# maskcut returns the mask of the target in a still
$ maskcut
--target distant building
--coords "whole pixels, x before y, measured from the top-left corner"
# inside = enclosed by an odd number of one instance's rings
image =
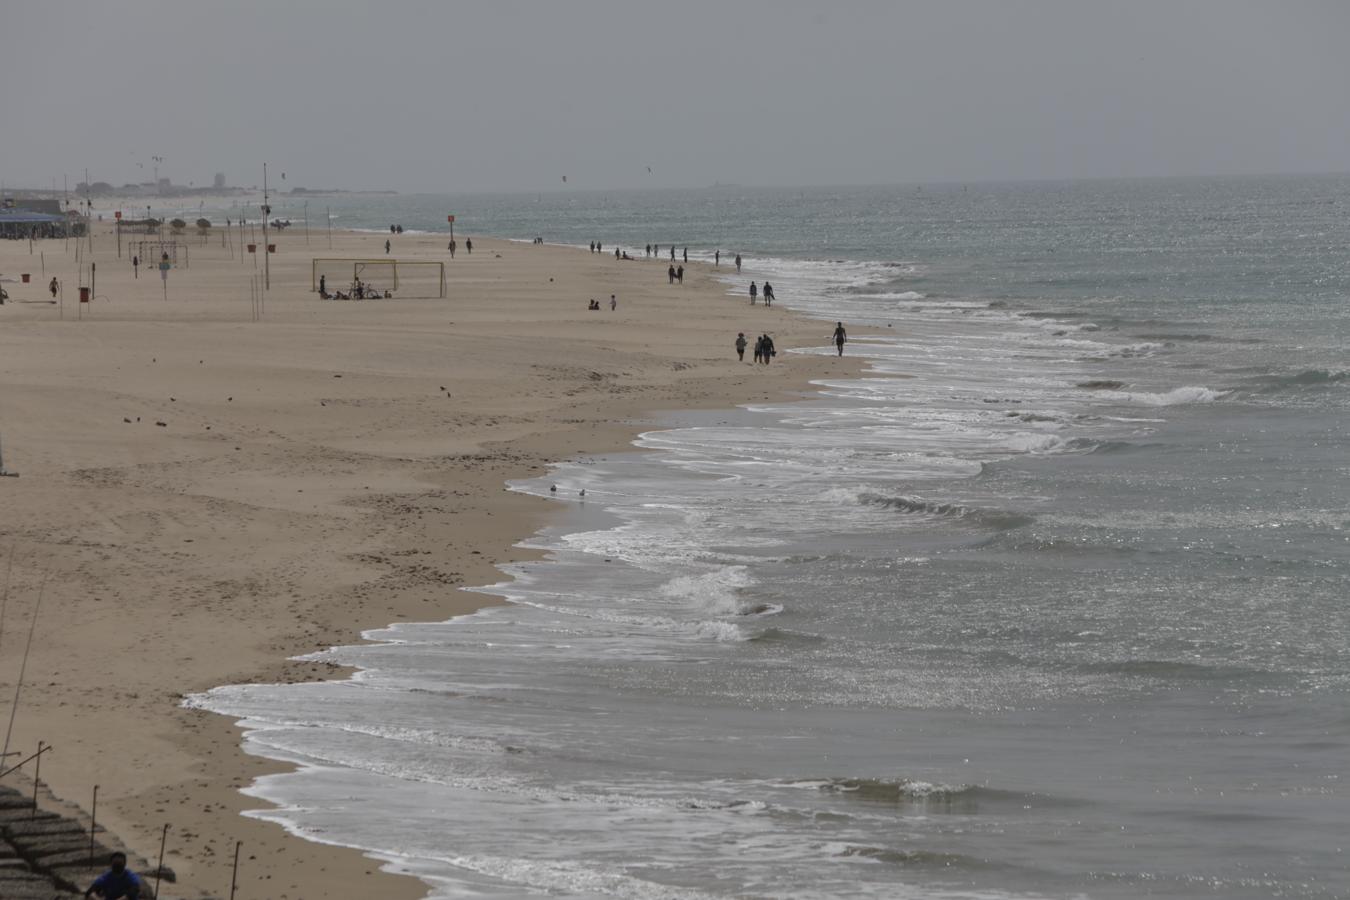
[[[223,190],[226,186],[225,173],[216,173],[214,177],[213,188],[217,190]]]

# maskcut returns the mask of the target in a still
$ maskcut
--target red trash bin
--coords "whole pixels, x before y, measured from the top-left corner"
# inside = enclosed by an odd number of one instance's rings
[[[88,303],[90,300],[90,287],[80,287],[79,291],[80,295],[80,303]]]
[[[31,273],[21,273],[21,279],[23,283],[30,283]]]
[[[256,253],[256,244],[251,243],[247,245],[247,251],[250,253]]]

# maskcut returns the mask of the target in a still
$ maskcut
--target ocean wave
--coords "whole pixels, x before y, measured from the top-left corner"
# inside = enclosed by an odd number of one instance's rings
[[[1080,670],[1089,673],[1180,680],[1243,680],[1273,674],[1264,671],[1230,665],[1221,665],[1169,660],[1135,659],[1127,660],[1086,663],[1079,666]]]
[[[1014,529],[1033,522],[1034,518],[1028,515],[1003,511],[982,509],[951,503],[942,503],[902,496],[889,496],[867,492],[858,495],[858,503],[891,509],[907,514],[916,514],[969,521],[979,525],[1004,530]]]
[[[1069,440],[1066,444],[1066,449],[1089,453],[1122,453],[1133,452],[1148,448],[1158,446],[1154,444],[1141,444],[1120,440],[1099,440],[1088,438],[1076,438]]]
[[[1231,391],[1211,389],[1203,386],[1183,386],[1163,393],[1103,390],[1098,396],[1121,402],[1150,406],[1165,406],[1206,403],[1214,402],[1228,395]]]
[[[1291,390],[1338,386],[1350,382],[1350,370],[1307,369],[1291,374],[1269,375],[1255,380],[1259,386],[1257,390],[1261,393],[1275,393]]]

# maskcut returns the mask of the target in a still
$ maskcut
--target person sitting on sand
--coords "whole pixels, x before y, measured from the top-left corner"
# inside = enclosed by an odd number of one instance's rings
[[[96,879],[84,893],[86,900],[95,895],[106,900],[138,900],[143,886],[141,878],[127,868],[127,858],[125,853],[113,852],[110,858],[110,868]]]
[[[339,300],[352,300],[351,294],[342,292],[339,290],[334,294],[334,299]]]

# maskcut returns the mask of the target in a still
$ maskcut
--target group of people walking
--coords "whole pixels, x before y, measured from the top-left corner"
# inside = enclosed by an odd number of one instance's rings
[[[772,285],[766,280],[763,285],[762,292],[763,299],[766,306],[771,306],[775,297]],[[755,305],[760,292],[755,282],[751,281],[749,289],[750,301],[751,305]]]
[[[776,351],[773,340],[768,334],[761,334],[755,341],[753,351],[754,363],[769,364],[772,357],[776,355]],[[739,361],[744,361],[744,354],[749,342],[742,331],[734,342]]]

